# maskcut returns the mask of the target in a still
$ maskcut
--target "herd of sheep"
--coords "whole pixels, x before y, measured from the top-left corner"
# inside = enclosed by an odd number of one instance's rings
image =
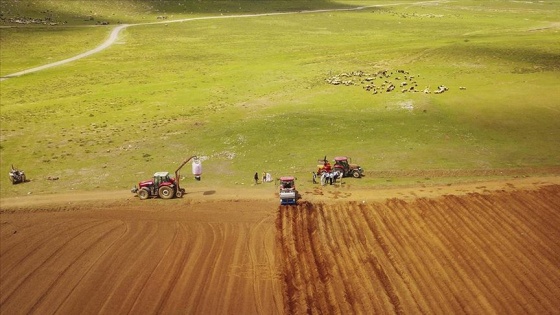
[[[432,91],[429,85],[420,90],[418,87],[418,82],[415,80],[421,75],[410,75],[409,71],[401,70],[392,71],[386,70],[381,70],[374,73],[367,73],[363,71],[355,71],[347,73],[343,73],[324,79],[328,84],[350,86],[360,86],[366,91],[374,95],[380,93],[386,92],[388,93],[400,88],[401,93],[412,92],[421,92],[427,94],[433,93],[436,94],[442,94],[450,89],[444,85],[439,85],[436,89]],[[467,88],[461,87],[459,89],[463,90]]]

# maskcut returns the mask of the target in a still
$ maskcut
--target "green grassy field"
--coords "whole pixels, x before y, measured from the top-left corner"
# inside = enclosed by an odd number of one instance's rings
[[[1,1],[3,18],[47,10],[68,24],[53,26],[28,25],[1,29],[0,72],[2,76],[79,54],[102,43],[116,23],[156,22],[161,14],[168,16],[168,24],[128,26],[111,48],[69,64],[0,82],[1,140],[0,197],[57,191],[128,188],[159,170],[173,171],[185,157],[195,154],[205,157],[203,182],[207,185],[250,184],[254,172],[270,171],[273,175],[294,174],[307,181],[319,158],[346,154],[370,173],[354,185],[387,185],[412,182],[418,179],[377,178],[375,172],[434,170],[463,170],[470,181],[469,170],[551,169],[560,167],[560,27],[560,3],[553,1],[527,2],[497,1],[462,1],[418,4],[403,0],[400,5],[371,7],[352,11],[313,12],[263,16],[195,20],[171,24],[172,19],[362,6],[388,3],[383,1],[120,1],[118,6],[95,0],[96,7],[86,6],[93,1]],[[353,78],[355,85],[330,85],[325,80],[344,73],[360,71],[371,75],[386,69],[391,77],[371,80],[378,88],[378,95],[364,89],[365,76]],[[25,170],[32,182],[12,187],[7,175],[11,163]],[[86,27],[94,22],[83,19],[94,10],[111,25]],[[432,94],[401,92],[403,80],[421,90],[429,87]],[[397,87],[390,94],[380,87],[386,79]],[[433,94],[440,84],[450,89],[442,94]],[[46,181],[47,176],[59,177],[59,181]]]

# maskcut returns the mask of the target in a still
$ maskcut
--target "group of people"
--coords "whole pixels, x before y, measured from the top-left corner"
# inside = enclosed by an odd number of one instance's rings
[[[333,171],[327,172],[323,170],[323,171],[317,173],[313,172],[313,183],[315,184],[319,183],[317,181],[318,173],[320,173],[320,184],[324,186],[325,185],[329,184],[331,185],[335,184],[337,179],[342,178],[342,173],[339,171]]]
[[[313,183],[317,185],[317,178],[320,174],[320,182],[323,186],[327,184],[327,183],[331,185],[335,184],[337,179],[342,177],[343,176],[342,172],[338,171],[333,171],[331,164],[327,161],[325,159],[323,166],[319,168],[317,172],[312,172],[313,176]]]
[[[264,172],[263,171],[262,176],[261,183],[270,182],[272,182],[272,177],[270,173]],[[259,174],[257,171],[254,175],[254,180],[255,184],[258,184],[259,182]]]

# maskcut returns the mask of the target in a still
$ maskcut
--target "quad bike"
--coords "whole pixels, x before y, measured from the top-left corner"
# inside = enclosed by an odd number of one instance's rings
[[[24,171],[16,168],[12,165],[9,174],[10,180],[14,185],[20,183],[22,183],[26,181],[26,177]]]

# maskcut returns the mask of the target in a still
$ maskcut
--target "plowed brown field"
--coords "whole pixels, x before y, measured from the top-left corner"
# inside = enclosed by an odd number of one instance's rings
[[[0,314],[148,313],[199,314],[420,314],[560,314],[560,186],[556,178],[551,182],[516,187],[506,182],[463,187],[459,192],[445,188],[436,195],[422,196],[426,189],[409,189],[402,198],[397,191],[371,191],[326,187],[306,192],[297,207],[279,206],[273,195],[256,194],[246,199],[222,195],[219,190],[211,194],[188,195],[181,199],[140,201],[131,197],[83,195],[90,197],[62,196],[36,199],[30,198],[3,200],[0,220]],[[366,198],[380,195],[391,198]]]

